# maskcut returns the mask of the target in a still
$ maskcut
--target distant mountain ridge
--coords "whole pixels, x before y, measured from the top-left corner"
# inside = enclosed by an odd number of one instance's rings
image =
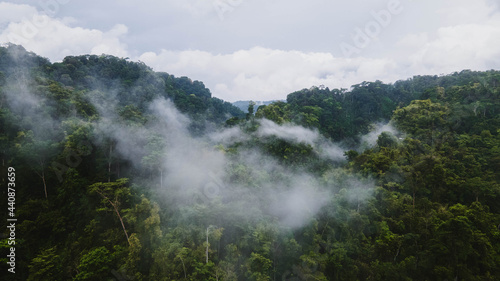
[[[238,108],[243,111],[243,112],[248,113],[248,107],[251,101],[252,100],[248,100],[246,101],[237,101],[232,103],[232,105]],[[259,106],[264,105],[268,105],[278,101],[282,101],[286,102],[286,100],[270,100],[268,101],[253,101],[255,104],[255,111]]]

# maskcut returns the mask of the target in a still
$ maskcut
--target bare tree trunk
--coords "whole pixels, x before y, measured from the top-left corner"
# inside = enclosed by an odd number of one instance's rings
[[[395,263],[400,252],[401,245],[399,245],[395,255],[394,257],[394,261]]]
[[[111,169],[112,159],[111,161],[112,153],[112,144],[110,144],[110,148],[108,162],[108,184],[110,181]]]
[[[42,173],[40,173],[36,171],[35,172],[42,180],[44,188],[45,198],[48,199],[47,190],[47,189],[45,178],[44,171],[43,167],[41,172]]]
[[[179,257],[183,266],[183,267],[185,278],[186,281],[187,277],[185,265],[181,256],[179,254]]]
[[[122,217],[121,217],[117,208],[116,205],[113,204],[113,206],[120,221],[125,234],[127,239],[127,241],[130,247],[130,243],[128,234],[124,225],[124,223]]]
[[[121,223],[123,229],[126,236],[127,241],[130,247],[130,244],[131,246],[129,239],[128,233],[127,232],[122,218],[118,210],[117,206],[118,205],[114,203],[107,197],[102,193],[98,191],[97,191],[100,195],[110,203],[114,209]]]
[[[45,178],[44,172],[42,170],[42,174],[41,177],[43,182],[45,195],[46,199],[48,199],[47,188]]]

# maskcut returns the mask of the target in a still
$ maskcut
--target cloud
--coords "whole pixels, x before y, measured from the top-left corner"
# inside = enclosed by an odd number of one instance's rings
[[[168,206],[188,219],[190,215],[185,213],[185,209],[208,208],[223,201],[224,208],[216,219],[218,225],[235,221],[253,221],[264,216],[276,219],[280,226],[287,228],[297,228],[306,224],[325,207],[337,190],[345,188],[353,192],[353,196],[357,194],[358,182],[339,184],[325,185],[321,177],[301,170],[292,170],[279,163],[278,159],[268,155],[252,145],[252,136],[276,136],[294,142],[310,143],[319,154],[335,147],[321,137],[318,132],[297,126],[280,126],[268,120],[261,120],[260,130],[250,134],[238,128],[223,128],[204,136],[193,137],[188,130],[191,120],[177,110],[172,102],[164,99],[157,99],[150,103],[149,112],[154,118],[140,129],[117,122],[112,113],[99,121],[98,135],[114,139],[116,150],[122,157],[134,163],[136,168],[143,169],[150,165],[143,160],[152,155],[159,156],[150,173],[144,178],[138,179],[138,183],[148,183],[152,188],[156,188]],[[225,153],[214,147],[219,144],[229,145],[242,141],[251,141],[233,153]],[[148,148],[155,137],[159,137],[164,147],[156,146],[154,152]],[[97,108],[102,109],[116,107],[105,102],[94,99]],[[357,196],[357,202],[367,198]],[[329,158],[331,153],[319,156]]]
[[[0,3],[4,8],[3,13],[12,14],[8,18],[8,24],[0,32],[0,42],[17,44],[22,45],[28,50],[57,61],[61,60],[66,56],[70,55],[91,54],[110,54],[122,57],[128,56],[127,46],[120,39],[127,34],[128,30],[126,26],[122,24],[117,24],[108,31],[105,32],[97,29],[88,29],[80,27],[71,27],[69,24],[75,20],[70,18],[59,19],[51,17],[48,13],[43,12],[39,12],[33,7],[26,5],[18,5],[6,3]]]
[[[244,134],[240,128],[238,127],[232,127],[221,131],[217,131],[212,133],[208,136],[209,138],[212,142],[224,145],[228,145],[233,144],[239,142],[244,142],[250,139],[248,135]]]
[[[340,162],[345,160],[344,151],[346,150],[331,142],[322,136],[318,131],[290,124],[279,125],[267,119],[259,120],[260,125],[256,133],[260,138],[272,136],[294,143],[298,143],[310,145],[318,154],[322,158]]]
[[[336,162],[341,162],[345,160],[346,160],[346,158],[344,154],[346,150],[339,146],[328,142],[324,142],[317,148],[319,156],[323,158],[323,159],[327,159],[332,160]]]
[[[500,67],[500,50],[496,47],[500,45],[500,21],[495,19],[485,24],[467,24],[440,28],[434,38],[429,39],[424,35],[419,36],[422,40],[420,48],[410,56],[411,66],[413,70],[425,73],[437,73],[435,72],[447,73],[463,69],[486,70]],[[402,41],[411,41],[411,34]]]
[[[37,14],[37,10],[33,7],[28,5],[12,4],[13,3],[0,2],[0,26],[14,21],[18,21],[24,18],[29,18],[33,17],[33,15]]]
[[[294,228],[303,226],[305,224],[327,204],[331,194],[318,188],[318,184],[315,179],[309,175],[296,175],[291,177],[294,182],[291,187],[281,191],[274,190],[269,195],[275,202],[271,206],[270,210],[272,214],[280,218],[282,224]]]
[[[180,210],[200,204],[209,206],[219,200],[224,202],[226,211],[217,218],[218,224],[233,220],[240,221],[262,216],[276,217],[282,226],[294,228],[303,226],[313,218],[327,202],[331,194],[321,183],[319,178],[304,172],[291,171],[272,157],[260,152],[257,148],[243,147],[236,153],[228,155],[213,147],[217,140],[227,141],[227,138],[234,140],[249,139],[243,131],[232,128],[222,128],[217,132],[207,136],[194,138],[187,130],[190,120],[176,109],[172,102],[162,99],[151,102],[150,109],[157,121],[148,124],[145,132],[136,137],[142,138],[153,133],[161,136],[165,141],[165,148],[157,168],[161,171],[166,183],[158,190],[164,194],[169,206]],[[123,156],[137,160],[137,146],[119,134],[115,134],[117,145],[126,148],[121,150]],[[115,124],[118,128],[114,132],[125,129]],[[155,174],[154,179],[161,175]],[[319,137],[315,133],[313,138]],[[284,134],[282,129],[279,134]]]
[[[443,20],[442,27],[447,26],[454,26],[466,24],[487,22],[496,12],[497,1],[489,0],[481,0],[472,2],[467,0],[449,0],[443,1],[442,5],[436,9],[436,14]]]
[[[346,88],[363,81],[380,80],[387,83],[417,75],[448,73],[464,69],[483,70],[500,68],[500,51],[495,47],[500,45],[500,16],[497,2],[491,0],[471,1],[464,0],[435,2],[429,1],[402,1],[403,12],[393,19],[376,40],[356,57],[344,58],[338,47],[355,29],[373,20],[372,12],[385,8],[388,1],[375,1],[358,10],[361,1],[341,5],[333,12],[336,16],[322,18],[325,9],[319,10],[324,1],[313,1],[306,4],[295,1],[289,3],[281,0],[269,1],[225,1],[234,4],[234,9],[226,13],[223,22],[219,19],[211,1],[191,1],[171,0],[160,4],[150,0],[136,9],[137,14],[134,18],[130,10],[134,7],[130,1],[103,4],[105,9],[115,8],[118,12],[111,15],[100,13],[95,17],[90,16],[97,5],[70,2],[62,8],[45,11],[43,7],[0,2],[0,43],[13,42],[52,60],[59,61],[67,55],[98,54],[104,53],[145,62],[156,70],[203,81],[215,96],[228,101],[285,99],[290,92],[313,86],[325,85],[330,88]],[[248,23],[258,12],[261,16],[258,22]],[[283,16],[285,22],[277,21],[275,12]],[[354,14],[339,11],[356,10]]]
[[[260,126],[257,131],[257,135],[260,137],[276,136],[276,137],[292,142],[299,143],[303,143],[307,144],[312,145],[317,141],[319,137],[319,133],[317,131],[308,129],[300,126],[287,125],[279,125],[271,121],[263,118],[260,122]]]
[[[214,5],[213,5],[216,0],[212,0],[208,1],[204,0],[194,0],[190,1],[180,0],[173,0],[172,3],[181,9],[184,10],[188,12],[193,16],[201,16],[213,12],[214,8]],[[234,1],[232,2],[238,2],[236,1],[232,0]]]
[[[284,99],[288,93],[304,88],[322,85],[332,88],[348,88],[352,85],[365,81],[381,80],[387,83],[417,75],[449,73],[463,69],[484,70],[500,67],[500,50],[495,47],[500,45],[500,21],[496,13],[480,23],[461,24],[442,27],[430,31],[406,34],[397,41],[394,47],[387,48],[389,54],[377,58],[363,57],[348,58],[338,57],[328,52],[307,52],[295,50],[280,50],[261,47],[254,47],[225,54],[216,54],[205,51],[197,50],[148,52],[138,58],[155,69],[179,75],[186,75],[205,82],[215,96],[230,101],[254,99],[259,100]]]
[[[92,141],[103,149],[103,157],[107,158],[108,164],[107,174],[111,172],[112,168],[118,165],[116,154],[121,155],[120,159],[129,160],[130,165],[127,169],[138,169],[133,172],[136,184],[158,190],[160,196],[155,200],[162,200],[173,212],[179,212],[188,219],[194,219],[186,210],[193,212],[202,208],[210,209],[215,206],[214,210],[203,214],[205,224],[230,225],[244,220],[254,223],[256,218],[271,218],[286,228],[298,228],[310,222],[332,198],[333,194],[340,186],[326,186],[322,178],[297,168],[292,170],[287,166],[280,164],[278,159],[261,152],[258,145],[252,145],[253,137],[274,135],[295,142],[303,142],[311,144],[315,149],[323,144],[318,132],[297,126],[279,126],[267,120],[262,120],[261,129],[254,135],[238,128],[220,128],[218,132],[205,136],[192,137],[188,129],[191,121],[188,117],[177,110],[172,102],[164,99],[156,99],[149,104],[148,111],[149,121],[143,126],[133,126],[121,121],[117,114],[118,104],[117,91],[113,86],[111,90],[98,87],[88,93],[89,99],[99,112],[99,119],[92,121]],[[41,112],[39,106],[44,101],[31,93],[28,86],[30,77],[23,63],[14,63],[12,72],[17,74],[19,79],[6,86],[7,104],[10,108],[24,117],[39,120],[35,123],[40,132],[47,134],[51,128],[59,130],[61,126],[45,112]],[[231,153],[225,153],[215,147],[219,144],[250,140],[248,144]],[[14,59],[19,55],[12,53]],[[349,184],[341,187],[349,188]]]
[[[247,50],[241,50],[228,54],[214,54],[199,50],[175,51],[163,50],[158,53],[148,52],[138,58],[158,71],[165,71],[179,76],[183,75],[204,81],[212,91],[214,95],[225,100],[232,101],[250,99],[261,100],[284,99],[289,92],[313,86],[324,85],[333,88],[347,87],[365,80],[376,80],[382,77],[394,79],[398,76],[392,75],[395,64],[391,59],[346,58],[336,58],[331,53],[276,50],[262,47],[254,47]]]
[[[6,51],[12,62],[10,65],[4,65],[5,69],[5,73],[9,78],[3,88],[3,94],[5,97],[6,106],[15,114],[22,117],[19,121],[19,126],[25,126],[26,131],[31,130],[37,138],[44,140],[53,138],[60,127],[57,120],[52,117],[44,107],[48,102],[46,97],[38,92],[33,85],[29,69],[31,62],[25,57],[26,53],[15,48],[11,48]]]
[[[403,73],[410,75],[420,74],[445,74],[464,69],[481,70],[498,69],[500,65],[500,52],[497,47],[500,42],[500,18],[497,2],[486,0],[473,2],[462,0],[458,1],[444,1],[435,8],[434,24],[419,32],[409,32],[399,37],[396,47],[401,66],[407,66]]]

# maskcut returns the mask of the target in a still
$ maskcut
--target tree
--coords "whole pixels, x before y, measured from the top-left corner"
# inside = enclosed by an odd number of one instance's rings
[[[417,137],[424,137],[432,143],[433,141],[440,133],[448,130],[447,116],[449,115],[449,108],[438,103],[434,103],[430,100],[415,100],[407,107],[396,109],[392,118],[394,121],[396,126],[404,132],[409,133]]]
[[[62,260],[61,256],[57,254],[57,249],[54,247],[42,250],[39,255],[32,260],[29,267],[30,273],[28,280],[30,281],[43,280],[65,280],[61,273],[62,268],[61,265]]]
[[[265,118],[274,122],[281,125],[282,124],[286,122],[284,121],[289,121],[286,115],[287,113],[287,107],[285,103],[283,102],[276,102],[271,104],[259,106],[259,107],[255,115],[257,119],[258,118]]]
[[[102,281],[109,280],[111,273],[111,266],[112,260],[111,253],[104,247],[99,247],[91,250],[85,254],[81,257],[80,262],[78,266],[78,273],[74,279],[79,281],[82,280],[97,280],[95,281],[102,280]]]
[[[102,198],[101,203],[102,204],[111,206],[115,212],[120,222],[127,240],[127,243],[130,245],[129,235],[128,234],[124,222],[120,213],[121,208],[120,208],[122,204],[127,202],[131,194],[129,188],[125,186],[128,182],[128,179],[124,178],[116,180],[116,182],[102,183],[102,182],[91,185],[88,190],[90,194],[98,194]]]
[[[255,102],[251,101],[250,100],[248,107],[248,113],[246,115],[246,120],[251,120],[254,116],[254,110]]]
[[[50,140],[42,140],[35,137],[32,131],[25,132],[19,132],[18,137],[17,135],[18,142],[16,145],[19,151],[22,156],[29,164],[32,169],[40,178],[42,180],[45,198],[48,199],[47,185],[46,176],[46,171],[47,167],[51,160],[56,154],[57,148],[57,143],[55,143]]]
[[[157,170],[159,172],[160,184],[160,188],[163,188],[163,162],[165,155],[165,148],[166,144],[165,139],[161,136],[157,134],[152,135],[148,136],[148,142],[145,147],[146,155],[142,158],[141,163],[147,167],[151,171]]]
[[[393,147],[397,145],[397,139],[392,133],[385,131],[379,135],[379,136],[377,140],[377,145],[380,147]]]

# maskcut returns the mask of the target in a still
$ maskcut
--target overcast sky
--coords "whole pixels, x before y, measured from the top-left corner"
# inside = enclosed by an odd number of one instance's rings
[[[185,76],[204,82],[213,95],[228,101],[285,99],[288,93],[305,88],[322,85],[332,88],[346,88],[364,81],[380,80],[387,83],[417,75],[434,74],[447,74],[465,69],[479,70],[500,69],[500,10],[496,0],[353,0],[349,1],[329,0],[146,0],[139,1],[123,0],[94,1],[61,0],[17,1],[0,1],[0,44],[10,42],[23,45],[27,49],[54,61],[61,61],[66,55],[101,54],[105,53],[144,62],[157,71],[164,71],[177,76]]]

